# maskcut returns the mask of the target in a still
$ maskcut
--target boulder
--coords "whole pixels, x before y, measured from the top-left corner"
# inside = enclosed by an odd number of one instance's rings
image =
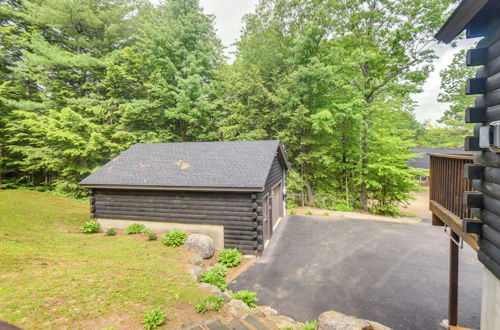
[[[203,258],[197,253],[192,253],[192,254],[189,259],[189,262],[194,265],[201,266],[203,266]]]
[[[184,246],[185,248],[198,254],[204,259],[211,258],[214,254],[215,249],[214,245],[214,241],[208,236],[200,234],[192,234],[188,236],[188,237],[186,242]]]
[[[232,317],[237,318],[243,318],[250,310],[250,309],[243,301],[235,299],[232,299],[232,300],[228,302],[225,306],[225,307],[227,311]]]
[[[233,298],[226,292],[221,291],[218,287],[207,283],[201,283],[200,282],[199,287],[204,289],[208,291],[212,294],[224,299],[225,302],[227,302],[231,300]]]
[[[191,278],[196,281],[199,281],[202,273],[203,273],[203,269],[201,266],[195,265],[189,265],[188,268],[188,272]]]
[[[286,316],[280,315],[270,315],[265,318],[275,324],[279,329],[300,329],[300,324],[296,322],[291,318]]]
[[[328,311],[321,314],[318,319],[318,329],[321,330],[374,330],[374,328],[369,321],[360,319],[353,316],[346,315],[335,311]]]
[[[277,310],[274,309],[269,306],[257,306],[256,309],[262,312],[266,315],[276,315],[278,314]]]

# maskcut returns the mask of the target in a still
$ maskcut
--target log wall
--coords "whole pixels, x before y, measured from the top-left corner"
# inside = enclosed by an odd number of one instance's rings
[[[255,193],[188,192],[165,191],[120,190],[110,189],[93,189],[90,198],[91,216],[94,218],[175,222],[194,224],[224,225],[224,242],[225,248],[238,248],[243,254],[257,254],[258,248],[258,232],[262,232],[258,225],[260,220],[258,214],[261,210]]]
[[[500,155],[496,149],[481,149],[478,144],[479,137],[477,128],[473,137],[469,138],[466,146],[469,150],[477,152],[474,158],[475,163],[481,165],[479,174],[475,173],[473,179],[473,188],[482,194],[478,216],[481,220],[481,225],[478,256],[480,261],[496,276],[500,279]],[[472,66],[481,65],[477,72],[476,77],[467,81],[466,94],[479,94],[475,102],[474,108],[466,109],[466,122],[478,123],[478,127],[488,125],[494,121],[500,120],[500,18],[495,18],[491,24],[491,28],[487,30],[486,36],[477,45],[476,49],[469,50],[467,58],[467,65]]]

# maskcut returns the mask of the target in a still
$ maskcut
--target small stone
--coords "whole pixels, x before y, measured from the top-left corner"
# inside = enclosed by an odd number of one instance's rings
[[[277,310],[274,309],[269,306],[257,306],[256,309],[262,312],[266,315],[276,315],[278,314]]]
[[[196,281],[199,281],[201,276],[203,272],[203,268],[197,265],[189,265],[188,268],[188,272],[191,278]]]
[[[241,318],[245,315],[250,311],[250,308],[242,301],[235,299],[233,299],[225,305],[225,307],[227,311],[232,317],[237,318]]]
[[[185,248],[198,254],[204,259],[211,258],[214,254],[215,249],[213,239],[205,235],[199,234],[192,234],[188,236],[188,237],[186,242],[184,246]]]
[[[194,265],[201,266],[203,265],[203,259],[200,255],[196,253],[192,253],[192,254],[189,259],[189,262]]]
[[[232,300],[231,294],[230,296],[227,292],[220,292],[222,293],[218,296],[222,298],[223,298],[225,303],[226,303]]]
[[[373,326],[366,320],[360,319],[353,316],[346,315],[335,311],[328,311],[321,314],[318,319],[318,329],[321,330],[374,330]]]

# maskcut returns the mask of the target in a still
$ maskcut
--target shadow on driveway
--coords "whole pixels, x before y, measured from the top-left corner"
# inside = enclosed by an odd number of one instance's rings
[[[281,224],[261,258],[229,287],[233,290],[249,289],[258,292],[259,305],[270,305],[284,315],[290,316],[299,321],[315,320],[323,311],[333,310],[382,323],[395,329],[441,329],[438,323],[447,318],[449,241],[443,233],[442,227],[432,227],[429,223],[405,224],[324,218],[297,215],[288,217]],[[481,284],[481,267],[473,250],[465,245],[460,255],[459,322],[464,327],[479,328]]]

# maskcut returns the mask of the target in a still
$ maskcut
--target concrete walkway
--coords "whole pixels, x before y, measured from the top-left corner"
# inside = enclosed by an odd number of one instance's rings
[[[382,323],[395,329],[440,329],[439,323],[447,317],[448,273],[448,261],[449,241],[444,234],[441,227],[433,227],[427,222],[416,224],[406,224],[295,215],[287,217],[278,229],[262,257],[231,286],[231,290],[246,289],[257,291],[260,305],[270,305],[281,313],[300,321],[316,319],[323,311],[333,310]],[[459,318],[461,326],[479,329],[481,280],[481,269],[475,253],[467,246],[460,252],[460,295]]]

